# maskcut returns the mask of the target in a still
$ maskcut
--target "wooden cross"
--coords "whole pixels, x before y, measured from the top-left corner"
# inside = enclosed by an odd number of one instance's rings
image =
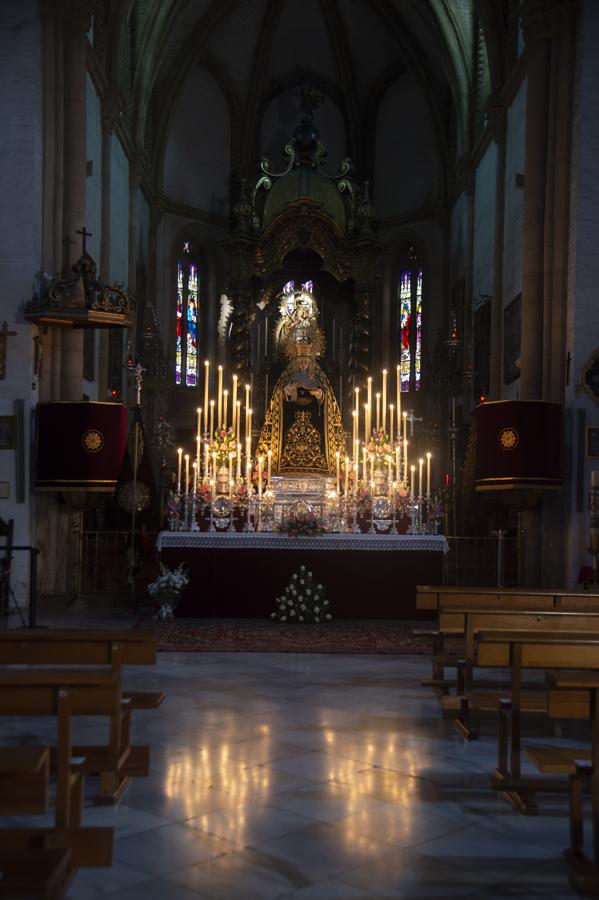
[[[4,320],[2,328],[0,331],[0,381],[6,378],[7,345],[8,337],[15,336],[17,332],[8,330],[8,323]]]
[[[86,241],[88,237],[92,237],[94,234],[87,232],[86,228],[84,225],[81,230],[75,231],[82,236],[82,255],[86,255]]]

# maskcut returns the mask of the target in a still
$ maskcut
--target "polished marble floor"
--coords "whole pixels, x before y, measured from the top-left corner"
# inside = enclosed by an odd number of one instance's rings
[[[439,715],[438,702],[418,681],[431,671],[427,657],[192,653],[160,654],[157,667],[128,671],[127,686],[165,689],[168,698],[159,711],[139,713],[135,721],[135,739],[152,745],[151,776],[131,783],[117,808],[92,806],[91,795],[83,816],[86,824],[111,824],[116,832],[113,868],[80,870],[69,889],[68,900],[165,900],[302,898],[306,900],[357,900],[361,898],[557,898],[573,897],[562,853],[569,837],[565,801],[543,796],[538,817],[522,817],[487,787],[486,779],[496,759],[492,733],[466,745]],[[52,734],[53,722],[20,719],[0,722],[0,743],[35,742]],[[76,739],[87,744],[105,734],[105,725],[90,719],[78,720]]]

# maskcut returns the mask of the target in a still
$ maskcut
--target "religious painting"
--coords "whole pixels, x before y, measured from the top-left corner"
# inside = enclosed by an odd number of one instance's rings
[[[0,450],[6,450],[15,449],[16,445],[16,417],[11,415],[6,416],[0,416]]]
[[[503,378],[506,385],[511,383],[521,376],[519,364],[521,353],[521,294],[518,294],[504,310],[503,335]]]
[[[599,458],[599,426],[587,426],[586,454],[587,458]]]

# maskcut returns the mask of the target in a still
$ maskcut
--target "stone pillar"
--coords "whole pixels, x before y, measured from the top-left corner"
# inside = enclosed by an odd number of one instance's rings
[[[493,298],[492,305],[491,332],[494,337],[491,344],[490,396],[495,400],[501,399],[503,377],[503,339],[503,277],[504,255],[505,197],[506,151],[506,109],[495,97],[488,112],[488,124],[497,147],[496,176],[495,189],[496,207],[494,249]]]
[[[88,5],[82,2],[65,3],[63,18],[64,50],[64,176],[63,199],[63,235],[69,238],[69,242],[65,242],[65,265],[71,266],[80,255],[80,243],[76,232],[85,225],[86,193],[86,101],[87,49],[86,33],[90,23],[90,11]],[[81,330],[66,329],[62,337],[61,360],[61,400],[81,400],[83,365],[83,334]]]
[[[116,125],[120,117],[122,106],[120,92],[114,87],[109,87],[102,96],[101,115],[102,140],[101,155],[101,231],[99,269],[100,275],[106,282],[108,278],[110,267],[111,211],[111,182],[112,136]],[[102,329],[99,336],[99,358],[98,375],[99,397],[101,399],[108,394],[108,374],[109,334],[108,330]]]
[[[521,8],[524,35],[528,50],[527,105],[525,148],[525,167],[523,241],[521,373],[520,399],[542,399],[544,272],[544,254],[547,150],[549,102],[550,50],[550,8],[554,5],[543,0],[525,0]]]

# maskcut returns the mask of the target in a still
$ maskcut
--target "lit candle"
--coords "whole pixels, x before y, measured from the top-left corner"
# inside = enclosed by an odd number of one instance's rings
[[[350,491],[349,476],[349,472],[350,458],[346,455],[345,464],[345,481],[344,492],[346,497],[348,497]]]
[[[199,450],[199,442],[201,438],[202,411],[202,408],[197,408],[197,432],[198,452]]]
[[[235,434],[236,437],[239,438],[241,437],[241,401],[237,400],[236,405]]]
[[[227,429],[228,411],[228,390],[225,389],[223,392],[223,411],[222,426],[225,430]]]
[[[270,490],[271,484],[271,478],[272,456],[272,450],[268,448],[267,455],[267,485]]]
[[[251,427],[248,431],[248,412],[250,409],[250,385],[245,383],[245,400],[246,422],[246,433],[245,435],[247,439],[251,432]]]
[[[403,446],[403,460],[404,476],[404,480],[407,486],[408,459],[408,443],[407,439],[404,439]]]
[[[251,408],[246,410],[246,415],[247,435],[246,439],[249,447],[250,447],[250,451],[247,452],[250,453],[251,449],[252,422],[252,416],[253,412]]]
[[[398,442],[395,449],[396,471],[396,478],[399,482],[401,477],[400,456],[400,443]]]
[[[379,432],[381,425],[381,412],[380,408],[381,402],[381,395],[377,391],[376,396],[376,431]]]
[[[197,462],[193,462],[193,489],[194,495],[197,491],[197,484],[198,470],[198,466]]]
[[[359,454],[360,444],[359,439],[356,439],[354,447],[354,464],[356,472],[358,472],[359,462]]]
[[[337,493],[339,496],[340,488],[340,452],[338,449],[336,452],[336,485]]]
[[[189,458],[190,460],[189,454],[185,454],[185,494],[189,493]]]
[[[397,418],[398,434],[400,429],[401,421],[401,372],[400,365],[397,365],[396,370],[396,392],[397,414]]]
[[[426,496],[430,498],[430,487],[431,465],[431,459],[432,455],[429,451],[426,454]]]
[[[235,373],[233,376],[232,405],[233,429],[235,436],[239,437],[238,407],[237,403],[238,377]]]
[[[215,401],[210,399],[210,441],[212,441],[214,437],[214,413]]]
[[[390,426],[389,430],[390,440],[393,445],[394,441],[394,405],[390,404],[389,408],[390,416]]]
[[[209,421],[208,423],[209,409],[209,374],[210,364],[207,359],[204,364],[205,366],[205,373],[204,396],[204,413],[205,417],[204,430],[208,432]]]
[[[404,444],[407,440],[407,412],[404,411],[402,415],[403,417],[403,432]]]
[[[423,458],[418,459],[419,470],[418,493],[419,500],[422,498],[422,486],[423,466],[424,462]]]
[[[197,465],[198,470],[200,470],[201,462],[201,436],[198,434],[196,437],[196,460],[195,464]]]
[[[231,450],[228,455],[228,472],[229,482],[232,483],[233,464],[233,460],[234,454]]]
[[[410,496],[414,497],[414,486],[415,470],[415,466],[411,464],[410,469]]]
[[[375,461],[374,454],[370,454],[371,474],[371,482],[374,482],[374,465]]]
[[[209,480],[209,444],[206,440],[204,450],[204,480]]]
[[[368,404],[364,404],[364,440],[367,445],[368,441],[369,437],[368,432]]]
[[[218,365],[218,391],[217,398],[218,402],[217,411],[217,428],[221,429],[220,428],[222,424],[222,401],[223,379],[223,369],[222,365]]]
[[[386,429],[386,420],[387,398],[387,371],[385,368],[383,371],[382,402],[382,430],[385,431]]]
[[[354,457],[355,462],[355,450],[357,435],[357,414],[355,408],[352,412],[352,454]]]
[[[371,421],[372,399],[372,377],[369,376],[367,382],[367,430],[368,434],[367,441],[368,443],[371,433]]]
[[[367,480],[367,449],[366,445],[364,445],[363,450],[363,479],[365,483]]]
[[[182,448],[178,448],[177,452],[178,456],[178,462],[177,485],[177,493],[181,493],[181,481],[182,459]]]
[[[360,389],[361,388],[357,387],[354,389],[355,399],[355,409],[356,415],[358,422],[358,428],[359,426],[359,401]]]
[[[236,476],[239,481],[241,477],[241,455],[242,457],[241,450],[242,446],[239,441],[237,444],[237,459]]]

